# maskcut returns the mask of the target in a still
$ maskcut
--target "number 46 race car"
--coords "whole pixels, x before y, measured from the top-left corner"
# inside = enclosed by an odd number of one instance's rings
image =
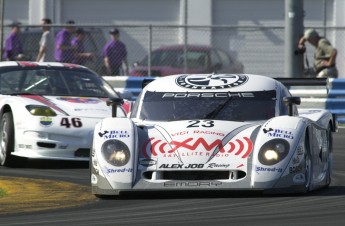
[[[324,109],[297,109],[302,99],[291,96],[288,87],[277,79],[257,75],[237,74],[197,74],[187,75],[183,74],[158,78],[145,86],[136,101],[129,117],[116,117],[116,110],[113,111],[113,117],[105,118],[95,126],[90,166],[92,193],[99,197],[110,195],[119,195],[123,191],[158,190],[249,190],[266,192],[301,193],[329,186],[331,180],[332,158],[332,133],[338,129],[334,116]],[[121,104],[121,99],[113,99],[111,103],[115,106]],[[308,78],[299,83],[308,83]]]

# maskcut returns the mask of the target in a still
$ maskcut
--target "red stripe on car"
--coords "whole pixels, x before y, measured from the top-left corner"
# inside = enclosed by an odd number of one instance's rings
[[[21,95],[19,96],[35,100],[42,103],[42,104],[46,104],[45,105],[50,107],[55,110],[58,111],[63,114],[68,115],[68,114],[49,100],[48,99],[41,96],[35,95]]]

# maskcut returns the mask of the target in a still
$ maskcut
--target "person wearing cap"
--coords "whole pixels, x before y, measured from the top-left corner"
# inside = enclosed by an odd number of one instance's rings
[[[60,31],[57,34],[55,38],[55,51],[54,55],[56,62],[72,63],[74,57],[75,51],[74,47],[71,45],[71,41],[74,33],[75,32],[75,28],[74,26],[75,22],[71,20],[70,20],[66,22],[66,26]]]
[[[123,64],[125,67],[125,73],[123,74],[127,75],[128,73],[127,52],[125,44],[119,40],[119,30],[115,28],[110,30],[109,33],[111,37],[111,41],[110,39],[106,44],[103,49],[104,64],[106,68],[107,72],[107,75],[119,75],[122,74],[120,70]]]
[[[4,52],[5,56],[4,56],[7,61],[11,61],[20,60],[23,58],[23,49],[22,44],[19,37],[20,33],[20,25],[22,25],[18,22],[13,22],[11,25],[11,31],[8,37],[5,42],[5,50]]]
[[[47,18],[43,18],[42,20],[41,18],[42,32],[43,32],[39,43],[39,51],[36,60],[38,62],[50,62],[54,61],[54,52],[53,45],[54,39],[53,41],[53,36],[50,31],[51,27],[50,26],[52,23],[51,19]]]
[[[85,36],[85,32],[83,28],[77,28],[75,32],[75,37],[72,39],[71,44],[74,48],[76,52],[75,51],[74,57],[72,61],[72,63],[81,65],[85,65],[85,64],[88,60],[92,60],[93,56],[93,53],[89,52],[85,52],[85,49],[83,41],[84,41]]]
[[[305,51],[305,43],[308,42],[315,47],[314,62],[314,68],[317,78],[327,77],[338,78],[338,72],[336,66],[336,62],[337,50],[331,44],[328,40],[323,37],[319,36],[319,34],[313,29],[307,29],[304,34],[300,39],[298,45],[299,50]]]

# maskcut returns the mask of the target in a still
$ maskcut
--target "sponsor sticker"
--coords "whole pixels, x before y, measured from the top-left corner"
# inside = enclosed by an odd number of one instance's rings
[[[266,167],[256,166],[255,169],[256,173],[265,172],[282,173],[283,171],[283,169],[282,168],[270,167]]]
[[[65,101],[73,103],[83,103],[92,104],[96,104],[100,102],[102,102],[98,99],[94,98],[78,97],[58,97],[57,100]]]
[[[109,131],[105,130],[98,133],[98,134],[101,138],[108,139],[112,139],[125,138],[129,138],[130,136],[128,131],[124,130],[111,130]]]
[[[140,165],[147,167],[152,166],[157,164],[157,160],[153,159],[140,159],[139,162]]]
[[[236,87],[242,85],[248,81],[248,76],[244,75],[224,75],[213,74],[208,76],[193,75],[189,76],[185,75],[182,75],[176,78],[176,84],[180,86],[185,88],[196,89],[200,89],[204,90],[211,89],[220,89],[231,88]]]
[[[40,125],[44,126],[45,127],[50,127],[53,123],[53,119],[48,117],[41,117],[40,120]]]

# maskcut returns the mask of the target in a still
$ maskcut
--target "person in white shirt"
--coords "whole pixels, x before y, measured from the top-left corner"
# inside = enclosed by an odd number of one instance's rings
[[[52,28],[48,25],[52,24],[52,23],[51,19],[47,18],[43,18],[42,20],[41,18],[41,22],[43,34],[42,33],[41,39],[39,43],[39,52],[36,59],[37,62],[54,62],[54,45],[53,34],[52,36],[50,29]]]

